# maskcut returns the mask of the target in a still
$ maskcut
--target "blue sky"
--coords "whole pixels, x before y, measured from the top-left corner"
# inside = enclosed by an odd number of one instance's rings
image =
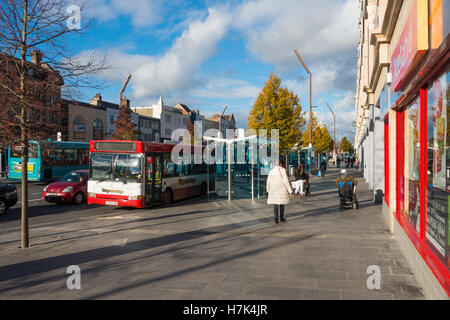
[[[326,106],[327,102],[334,108],[337,116],[337,134],[354,139],[349,127],[354,119],[354,97],[357,52],[359,0],[275,0],[232,1],[140,0],[89,0],[89,8],[82,14],[82,22],[89,16],[94,17],[93,24],[84,35],[71,43],[72,49],[81,55],[91,51],[96,51],[107,56],[112,68],[97,75],[101,79],[108,82],[110,86],[101,91],[104,100],[115,102],[127,72],[133,75],[125,94],[133,106],[151,106],[162,96],[165,103],[171,105],[182,102],[208,116],[220,112],[225,105],[229,106],[227,112],[233,112],[239,127],[245,128],[249,112],[271,71],[282,79],[282,84],[299,95],[304,111],[309,109],[308,76],[294,53],[294,48],[299,51],[313,75],[313,105],[317,105],[317,117],[324,120],[332,135],[332,118]],[[81,99],[87,101],[95,94],[96,90],[85,89]]]

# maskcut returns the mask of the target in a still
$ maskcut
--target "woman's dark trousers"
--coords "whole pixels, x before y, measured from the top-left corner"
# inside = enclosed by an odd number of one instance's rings
[[[274,217],[277,221],[280,214],[280,220],[284,219],[284,205],[276,205],[275,203],[274,208]]]

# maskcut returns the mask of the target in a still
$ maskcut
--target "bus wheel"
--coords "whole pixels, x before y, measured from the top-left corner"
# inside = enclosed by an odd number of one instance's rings
[[[164,200],[165,204],[171,204],[173,200],[172,192],[171,189],[167,189],[164,193]]]
[[[82,204],[84,200],[84,196],[82,192],[79,192],[75,194],[74,199],[75,200],[73,200],[76,205],[78,205]]]

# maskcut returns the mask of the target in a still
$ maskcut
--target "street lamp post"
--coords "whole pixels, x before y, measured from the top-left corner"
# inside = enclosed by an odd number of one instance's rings
[[[312,146],[312,110],[311,112],[312,106],[312,75],[302,58],[296,49],[294,51],[300,61],[309,75],[309,96],[310,100],[309,117],[309,133],[310,141],[309,148],[313,147]]]
[[[228,106],[225,106],[222,112],[219,117],[219,129],[218,136],[219,138],[223,138],[221,131],[221,127],[222,117],[224,113]]]
[[[334,113],[328,103],[327,104],[327,105],[333,116],[334,122],[334,130],[333,147],[333,157],[336,164],[336,118]]]

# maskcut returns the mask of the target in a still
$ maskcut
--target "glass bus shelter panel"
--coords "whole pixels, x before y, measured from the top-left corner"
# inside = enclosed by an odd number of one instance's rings
[[[231,165],[231,199],[252,199],[252,169],[253,171],[253,195],[255,199],[266,197],[266,186],[267,176],[272,166],[272,162],[267,159],[260,160],[259,148],[253,165],[251,160],[251,144],[248,142],[245,143],[245,148],[240,147],[235,143],[230,155]],[[229,172],[227,148],[230,144],[226,144],[223,150],[223,161],[221,162],[216,159],[216,164],[208,164],[209,184],[209,195],[213,197],[228,198],[228,177]],[[252,145],[258,145],[256,143]]]
[[[251,173],[251,164],[247,163],[241,164],[232,164],[231,169],[232,176],[231,183],[231,190],[233,199],[250,199],[251,197],[252,186],[251,179],[252,174]]]

